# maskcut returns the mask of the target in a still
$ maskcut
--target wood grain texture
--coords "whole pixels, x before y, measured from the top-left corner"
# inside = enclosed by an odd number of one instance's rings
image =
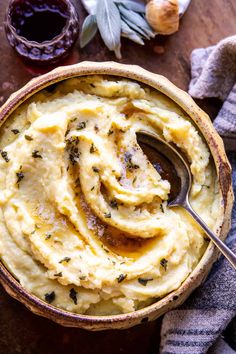
[[[0,353],[5,354],[58,354],[62,353],[75,354],[92,354],[96,353],[113,354],[123,353],[128,354],[150,354],[158,352],[160,320],[153,323],[149,323],[124,331],[108,331],[97,333],[91,333],[81,330],[64,328],[32,314],[21,305],[9,297],[0,286]],[[192,0],[189,10],[181,21],[180,31],[169,37],[158,37],[148,43],[144,48],[125,40],[123,41],[122,50],[123,58],[120,62],[139,65],[149,70],[166,76],[178,86],[183,89],[187,89],[190,75],[189,57],[193,48],[211,46],[221,39],[236,32],[236,0]],[[3,19],[8,0],[1,0],[0,5],[0,48],[1,60],[0,83],[0,103],[4,102],[12,92],[19,88],[32,77],[32,68],[26,68],[6,42],[3,27]],[[107,60],[115,60],[115,56],[105,48],[98,35],[95,40],[85,48],[79,52],[77,47],[66,63],[72,63],[84,60],[102,61]],[[216,100],[206,100],[199,103],[213,118],[220,106],[220,102]],[[79,4],[79,0],[75,0],[82,22],[85,12]]]

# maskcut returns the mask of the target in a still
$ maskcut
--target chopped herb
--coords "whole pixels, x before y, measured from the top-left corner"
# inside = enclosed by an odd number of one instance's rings
[[[67,129],[65,133],[65,137],[69,134],[70,130],[71,129]]]
[[[94,128],[95,132],[98,132],[99,130],[99,128],[97,124],[95,124]]]
[[[111,129],[110,128],[107,134],[109,136],[113,134],[115,132]]]
[[[54,301],[56,296],[54,291],[50,292],[52,293],[46,293],[45,296],[45,301],[50,304]]]
[[[203,183],[202,187],[205,187],[209,189],[211,187],[208,185],[204,185]]]
[[[90,153],[93,153],[97,151],[97,149],[94,145],[93,142],[90,148]]]
[[[21,172],[16,172],[17,180],[17,182],[15,183],[19,184],[24,177],[24,174]]]
[[[116,200],[115,199],[110,201],[110,206],[115,209],[118,209],[118,204]]]
[[[98,173],[99,172],[99,168],[98,168],[95,166],[92,167],[92,168],[95,173]]]
[[[163,214],[164,212],[165,214],[164,208],[162,203],[160,204],[160,208]]]
[[[120,176],[116,179],[120,182],[122,178],[122,176]]]
[[[86,280],[86,276],[80,276],[79,279],[83,281],[84,280]]]
[[[73,166],[77,161],[76,159],[78,159],[80,155],[79,151],[78,153],[78,148],[76,148],[69,154],[69,158]]]
[[[32,153],[32,157],[34,158],[38,158],[42,159],[42,155],[40,154],[38,150],[34,150]]]
[[[128,152],[125,152],[124,157],[124,159],[126,163],[127,167],[130,171],[134,169],[138,169],[139,167],[139,165],[133,163],[132,160],[132,154]]]
[[[125,130],[121,129],[118,130],[122,133],[125,133]]]
[[[92,192],[95,188],[95,187],[94,185],[91,189]]]
[[[77,117],[73,117],[75,118],[70,119],[70,122],[72,122],[76,121]]]
[[[30,136],[28,135],[26,135],[24,136],[26,140],[31,141],[34,139]]]
[[[62,272],[60,272],[53,275],[56,277],[62,277]]]
[[[105,218],[111,218],[111,213],[109,212],[110,213],[106,213],[104,214]]]
[[[71,144],[75,145],[78,145],[79,141],[79,137],[77,136],[75,137],[71,137],[68,139],[66,139],[66,143],[69,145],[73,145]]]
[[[79,142],[79,138],[77,137],[72,138],[72,136],[70,139],[66,140],[67,144],[68,144],[67,148],[69,149],[69,159],[73,166],[77,161],[78,158],[79,160],[80,154],[79,150],[77,146]]]
[[[17,129],[12,129],[11,131],[16,135],[20,133],[21,132]]]
[[[120,274],[118,278],[117,279],[118,283],[120,283],[127,278],[127,274]]]
[[[133,184],[136,182],[137,178],[137,176],[135,176],[133,180]]]
[[[161,265],[164,269],[166,272],[167,268],[168,260],[167,260],[164,258],[162,258],[160,262]]]
[[[77,294],[78,294],[73,287],[71,290],[70,288],[70,292],[69,296],[73,301],[76,306],[77,304]]]
[[[138,278],[138,281],[141,285],[146,286],[149,281],[153,281],[153,278]]]
[[[10,160],[8,156],[8,153],[5,151],[0,150],[1,151],[1,155],[3,159],[7,162],[11,161]]]
[[[48,233],[47,235],[46,233],[45,240],[49,240],[52,236],[52,234]]]
[[[60,261],[58,262],[61,263],[65,263],[63,262],[67,263],[72,259],[69,257],[65,257]]]
[[[84,121],[82,122],[80,122],[77,127],[76,129],[79,130],[81,130],[85,128],[86,126],[86,122]]]
[[[36,224],[35,223],[35,228],[38,229],[40,229],[40,227]]]
[[[66,169],[67,172],[69,169],[69,164]]]
[[[75,182],[76,187],[80,187],[80,178],[77,178]]]
[[[101,248],[103,248],[106,253],[109,253],[109,250],[105,248],[103,244],[102,243]]]

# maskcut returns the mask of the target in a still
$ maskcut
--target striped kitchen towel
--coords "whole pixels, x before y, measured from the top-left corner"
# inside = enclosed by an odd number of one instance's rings
[[[204,284],[197,289],[181,307],[168,313],[164,316],[161,333],[161,339],[160,354],[236,354],[236,273],[222,255],[219,260],[215,263],[210,274]],[[197,49],[193,51],[191,56],[192,78],[190,83],[189,92],[194,98],[217,97],[224,101],[223,105],[214,122],[215,127],[223,138],[233,170],[233,188],[236,195],[236,35],[220,41],[218,45],[204,49]],[[236,253],[236,204],[235,202],[232,217],[232,227],[226,241],[227,245]]]

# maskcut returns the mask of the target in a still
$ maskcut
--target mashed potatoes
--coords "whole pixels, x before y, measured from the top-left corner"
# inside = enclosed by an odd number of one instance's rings
[[[98,315],[125,313],[144,307],[178,288],[198,263],[206,247],[203,233],[182,208],[168,208],[167,202],[171,184],[161,176],[147,158],[137,141],[136,132],[144,129],[178,146],[189,160],[193,177],[193,183],[190,200],[193,206],[213,231],[220,210],[219,193],[214,169],[209,160],[210,155],[207,146],[192,123],[181,109],[164,95],[132,81],[99,76],[92,76],[64,81],[52,90],[44,90],[22,105],[2,127],[0,133],[0,257],[6,266],[29,292],[55,306],[76,313]]]

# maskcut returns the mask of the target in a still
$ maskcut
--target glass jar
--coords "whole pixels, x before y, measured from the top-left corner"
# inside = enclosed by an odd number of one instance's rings
[[[65,58],[70,52],[78,36],[79,30],[79,24],[77,12],[71,1],[67,0],[11,0],[6,13],[5,24],[5,30],[7,38],[10,44],[23,59],[29,62],[39,65],[51,65],[56,63]]]

